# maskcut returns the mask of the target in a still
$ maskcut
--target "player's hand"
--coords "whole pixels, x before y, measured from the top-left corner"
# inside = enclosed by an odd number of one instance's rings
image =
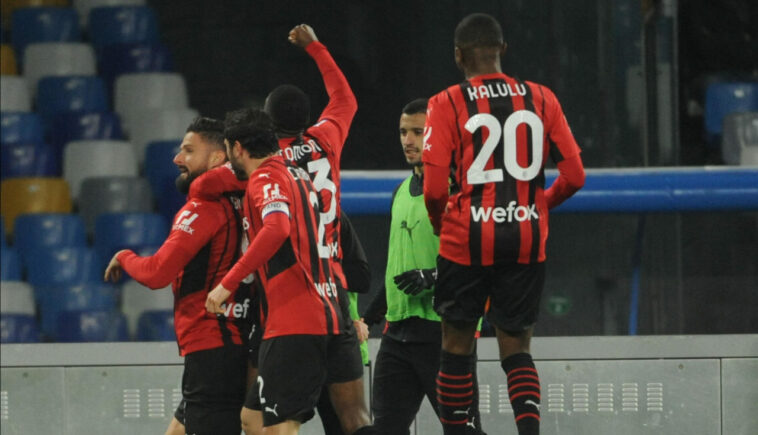
[[[409,295],[416,295],[425,289],[430,288],[434,285],[437,273],[435,269],[413,269],[405,272],[394,277],[394,281],[400,290]]]
[[[369,338],[369,330],[367,325],[362,318],[359,320],[353,320],[354,325],[357,333],[357,338],[361,344]]]
[[[205,305],[208,312],[215,314],[223,314],[225,311],[225,307],[226,301],[231,294],[231,292],[219,284],[208,294]]]
[[[291,43],[300,47],[304,48],[310,43],[318,40],[313,29],[309,25],[305,24],[301,24],[294,27],[289,33],[288,39]]]
[[[121,278],[122,274],[122,268],[120,263],[117,258],[119,254],[126,250],[121,250],[114,255],[107,266],[104,273],[104,281],[118,282]]]

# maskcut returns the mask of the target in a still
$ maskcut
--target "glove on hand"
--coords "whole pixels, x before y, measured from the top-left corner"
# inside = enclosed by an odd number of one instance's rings
[[[430,269],[416,269],[407,271],[394,277],[394,281],[400,290],[409,295],[416,295],[425,289],[430,288],[433,286],[436,280],[437,274],[436,268]]]

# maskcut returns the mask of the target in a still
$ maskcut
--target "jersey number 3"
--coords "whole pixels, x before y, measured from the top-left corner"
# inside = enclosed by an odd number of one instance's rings
[[[483,184],[489,182],[500,182],[504,180],[503,170],[498,168],[486,170],[485,167],[496,148],[502,135],[504,148],[503,156],[505,169],[511,177],[523,181],[528,181],[536,177],[539,173],[542,165],[543,153],[543,124],[540,118],[533,112],[526,110],[518,110],[510,115],[505,121],[502,127],[496,117],[487,113],[482,113],[472,116],[465,124],[466,130],[473,134],[476,130],[483,127],[488,130],[488,136],[479,153],[475,158],[467,172],[467,179],[469,184]],[[517,159],[517,128],[523,123],[527,124],[531,130],[532,160],[528,167],[520,166]]]

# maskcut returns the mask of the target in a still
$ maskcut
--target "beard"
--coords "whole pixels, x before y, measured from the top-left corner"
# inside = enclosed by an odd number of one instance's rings
[[[186,195],[189,193],[189,189],[192,181],[204,173],[204,171],[198,173],[194,173],[188,172],[180,174],[175,180],[175,185],[177,189],[181,194]]]
[[[243,166],[232,157],[230,157],[229,162],[234,173],[237,179],[243,181],[249,178]]]

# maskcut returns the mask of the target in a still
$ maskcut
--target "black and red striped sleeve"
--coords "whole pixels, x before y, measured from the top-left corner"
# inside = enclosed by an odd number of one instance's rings
[[[424,142],[422,158],[424,165],[424,183],[423,192],[426,205],[435,233],[439,234],[442,218],[448,198],[450,165],[454,146],[455,137],[452,127],[455,122],[455,115],[447,97],[447,92],[442,92],[434,97],[429,101],[424,132]]]
[[[223,224],[223,214],[219,212],[214,202],[196,201],[190,201],[177,213],[170,233],[166,240],[155,254],[151,256],[142,257],[129,250],[121,252],[117,257],[123,270],[134,279],[149,288],[154,289],[164,288],[176,279],[179,274],[198,252],[208,243]]]

